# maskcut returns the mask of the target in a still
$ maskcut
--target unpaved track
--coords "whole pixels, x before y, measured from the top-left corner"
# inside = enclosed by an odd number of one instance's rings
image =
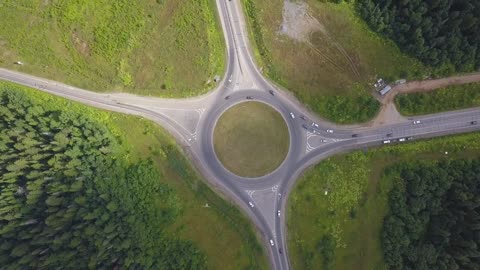
[[[402,93],[407,93],[429,91],[454,85],[459,85],[477,82],[480,82],[480,72],[464,75],[454,76],[438,79],[418,81],[413,81],[403,84],[394,86],[392,90],[384,97],[378,99],[382,104],[379,114],[371,121],[365,124],[366,127],[374,127],[383,125],[389,123],[399,123],[406,120],[398,111],[395,106],[394,99],[397,94]]]
[[[417,81],[413,81],[403,84],[394,86],[391,92],[383,98],[382,101],[383,104],[388,104],[393,102],[395,96],[400,93],[407,93],[414,92],[429,91],[437,89],[454,85],[459,85],[477,82],[480,82],[480,71],[475,73],[465,75],[453,76],[444,78],[429,80]]]
[[[480,72],[465,75],[448,77],[439,79],[419,81],[415,81],[409,82],[405,84],[396,86],[393,89],[395,93],[403,93],[423,91],[428,91],[449,86],[454,85],[458,85],[471,83],[480,81]]]

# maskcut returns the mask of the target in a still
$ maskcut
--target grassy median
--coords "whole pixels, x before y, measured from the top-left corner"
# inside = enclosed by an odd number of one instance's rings
[[[259,177],[267,174],[273,171],[284,161],[289,149],[289,133],[288,128],[282,116],[273,108],[265,104],[258,102],[243,102],[227,110],[219,119],[216,125],[214,133],[214,146],[216,154],[220,161],[228,170],[237,175],[244,177]]]
[[[420,115],[462,109],[473,107],[480,106],[480,83],[469,83],[471,84],[451,86],[430,91],[408,93],[404,94],[400,94],[395,97],[395,103],[398,110],[401,114],[409,116],[412,115]]]
[[[335,156],[323,161],[306,172],[298,181],[289,197],[287,212],[288,243],[293,269],[386,269],[383,259],[383,253],[381,243],[381,234],[384,218],[388,211],[388,195],[392,185],[392,180],[385,171],[389,166],[403,161],[420,160],[435,160],[476,157],[480,155],[480,133],[469,134],[438,138],[406,144],[395,145],[350,153],[345,155]]]
[[[224,47],[222,34],[218,19],[214,0],[140,0],[136,1],[120,0],[115,1],[99,0],[84,1],[56,0],[48,1],[37,0],[33,1],[3,1],[0,5],[0,66],[64,82],[95,91],[119,91],[167,97],[182,97],[196,95],[211,89],[214,85],[206,83],[217,74],[222,74],[224,66]],[[22,61],[24,65],[14,65],[15,61]]]
[[[380,37],[369,29],[355,12],[354,1],[344,1],[340,5],[317,0],[295,1],[275,0],[271,1],[249,0],[242,0],[248,21],[251,40],[255,48],[256,60],[266,75],[295,94],[298,99],[322,116],[336,122],[345,123],[364,122],[375,116],[380,106],[372,95],[374,79],[378,76],[390,81],[400,78],[420,78],[429,71],[419,62],[402,54],[393,42]]]

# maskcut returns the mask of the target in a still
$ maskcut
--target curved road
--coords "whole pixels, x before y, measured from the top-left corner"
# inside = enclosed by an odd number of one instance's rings
[[[309,114],[308,110],[290,95],[282,91],[263,77],[254,63],[248,42],[246,26],[239,1],[217,0],[218,11],[227,46],[227,69],[223,80],[215,90],[206,95],[189,99],[167,99],[144,97],[118,93],[100,94],[56,82],[0,68],[0,78],[27,86],[93,106],[114,111],[142,116],[152,120],[167,128],[180,144],[185,147],[191,159],[211,185],[229,197],[241,207],[253,221],[262,236],[270,258],[272,268],[285,270],[290,268],[286,244],[285,211],[288,194],[300,173],[310,166],[331,155],[372,146],[395,143],[405,143],[411,140],[480,130],[480,125],[471,123],[480,122],[480,108],[424,116],[371,128],[351,126],[337,126]],[[239,177],[226,170],[219,162],[213,149],[212,136],[215,124],[219,116],[231,106],[244,101],[247,96],[251,96],[254,100],[266,103],[278,110],[284,116],[290,132],[290,150],[284,162],[273,172],[267,175],[253,180]],[[294,114],[295,118],[290,117],[290,113]]]

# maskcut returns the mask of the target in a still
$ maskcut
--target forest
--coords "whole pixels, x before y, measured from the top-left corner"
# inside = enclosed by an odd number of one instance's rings
[[[180,240],[163,232],[167,226],[173,223],[182,211],[175,193],[169,186],[160,182],[162,176],[150,160],[129,163],[122,156],[126,154],[119,144],[119,140],[111,131],[94,120],[66,110],[55,110],[47,109],[24,93],[6,89],[0,91],[0,264],[2,269],[205,269],[207,259],[190,241]]]
[[[390,212],[384,220],[382,235],[382,243],[385,262],[389,269],[480,269],[480,158],[433,162],[407,162],[398,164],[388,169],[386,173],[398,176],[389,195],[389,202]]]
[[[403,1],[381,0],[366,0],[357,2],[357,11],[374,31],[378,32],[395,41],[403,51],[416,57],[426,64],[434,67],[444,73],[459,71],[463,72],[477,70],[480,66],[480,0],[417,0]]]

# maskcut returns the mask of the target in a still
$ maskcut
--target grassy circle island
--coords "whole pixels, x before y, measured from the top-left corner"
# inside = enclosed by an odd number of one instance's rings
[[[282,116],[273,108],[263,103],[257,102],[243,102],[228,109],[218,120],[214,132],[214,147],[217,157],[226,169],[239,176],[251,178],[260,177],[273,171],[280,165],[287,155],[289,148],[289,133],[288,128]]]

